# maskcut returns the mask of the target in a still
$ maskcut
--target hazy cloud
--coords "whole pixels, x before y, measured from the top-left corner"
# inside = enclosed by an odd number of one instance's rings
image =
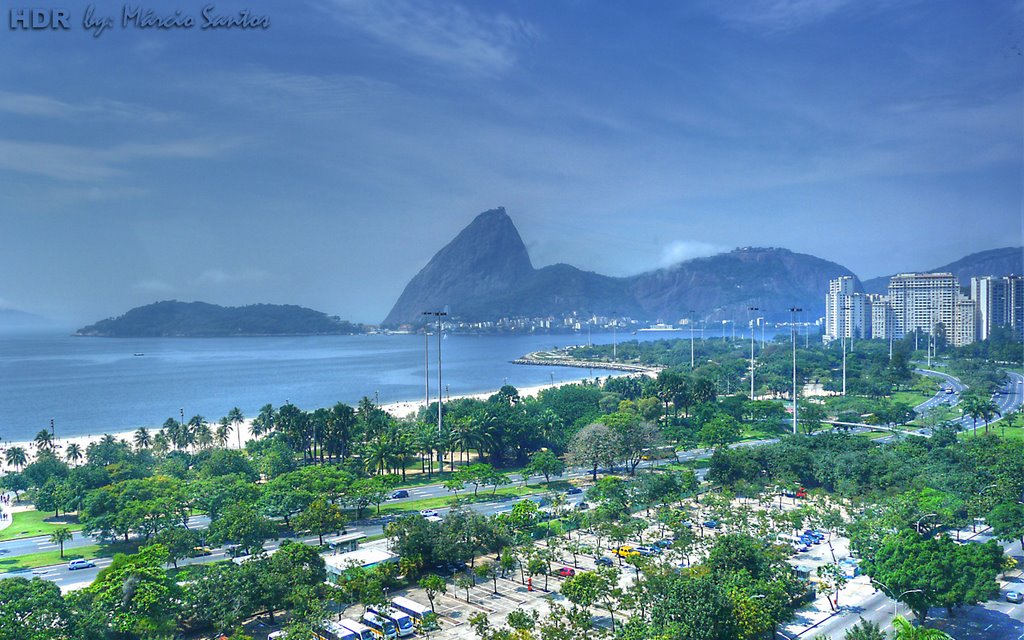
[[[676,240],[662,248],[661,255],[658,266],[664,268],[672,266],[686,260],[714,255],[729,250],[724,246],[700,241]]]
[[[164,123],[175,119],[177,115],[172,112],[158,110],[139,105],[112,100],[96,100],[74,103],[59,100],[48,96],[0,91],[0,111],[19,115],[58,118],[73,118],[85,116],[100,116],[115,119],[124,119],[154,123]]]
[[[492,76],[500,75],[514,65],[518,57],[520,46],[534,37],[534,30],[528,23],[500,14],[492,16],[481,15],[454,3],[444,4],[437,3],[423,4],[402,0],[384,3],[373,0],[331,0],[330,7],[335,18],[350,28],[360,31],[382,44],[415,57],[450,68],[458,69],[471,75]]]
[[[259,281],[265,279],[267,275],[266,271],[255,269],[245,269],[238,271],[228,271],[218,268],[211,268],[200,274],[196,280],[197,284],[204,285],[224,286],[242,283]]]
[[[826,18],[853,4],[853,0],[735,0],[731,2],[712,2],[713,10],[725,21],[736,26],[753,28],[776,32],[789,31]]]
[[[175,291],[175,287],[169,283],[158,279],[147,279],[138,282],[132,285],[132,289],[138,291],[146,293],[163,294],[171,293]]]

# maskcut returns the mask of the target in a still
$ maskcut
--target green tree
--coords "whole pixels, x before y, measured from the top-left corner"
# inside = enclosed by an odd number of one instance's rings
[[[236,543],[251,552],[262,549],[266,540],[277,535],[277,526],[258,512],[253,505],[243,504],[235,504],[227,507],[219,518],[210,524],[208,538],[214,544]]]
[[[843,636],[843,640],[886,640],[886,635],[879,625],[874,622],[860,619],[860,621],[847,630]]]
[[[323,535],[327,533],[340,531],[344,527],[345,519],[344,514],[338,506],[324,498],[320,497],[316,499],[304,510],[295,517],[293,523],[296,530],[300,532],[313,534],[318,536],[320,545],[323,546]]]
[[[557,476],[561,476],[565,469],[565,463],[561,460],[550,450],[536,451],[531,457],[529,463],[524,469],[523,474],[524,482],[527,483],[530,475],[542,475],[545,479],[549,484],[551,475]]]
[[[1000,540],[1007,541],[1019,539],[1024,546],[1024,505],[1017,502],[1005,502],[998,505],[989,513],[987,518],[989,523]]]
[[[895,633],[894,640],[952,640],[951,636],[940,630],[936,629],[926,628],[922,626],[915,626],[901,616],[897,616],[893,621],[893,625]]]
[[[607,425],[600,423],[593,423],[584,427],[575,435],[570,443],[567,453],[568,460],[573,464],[584,465],[591,469],[593,480],[597,482],[597,472],[600,465],[612,466],[621,449],[618,437]]]
[[[172,633],[174,629],[175,605],[179,598],[177,585],[168,576],[164,568],[168,558],[166,549],[159,544],[141,548],[138,553],[130,555],[116,554],[110,566],[99,572],[96,579],[85,591],[92,597],[91,608],[103,621],[107,627],[115,632],[135,636],[150,637]]]
[[[864,564],[865,572],[913,610],[919,622],[923,623],[930,607],[943,606],[951,611],[953,607],[985,601],[999,591],[995,580],[1003,561],[1003,550],[993,541],[980,545],[957,545],[949,537],[925,538],[911,530],[889,535],[883,539],[873,558],[867,558]]]
[[[0,580],[0,638],[15,640],[77,640],[81,637],[76,627],[75,616],[62,596],[60,589],[55,583],[37,578],[30,580],[18,577]]]
[[[447,593],[447,583],[442,577],[435,574],[431,574],[421,578],[418,584],[424,590],[429,602],[431,606],[431,611],[435,612],[435,606],[434,601],[437,595]]]

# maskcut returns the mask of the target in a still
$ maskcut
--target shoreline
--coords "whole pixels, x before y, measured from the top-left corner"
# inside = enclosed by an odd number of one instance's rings
[[[73,443],[78,444],[84,456],[88,446],[110,435],[133,446],[136,429],[114,431],[106,433],[81,435],[64,438],[56,438],[54,442],[59,454],[66,451],[67,446]],[[397,419],[408,418],[425,406],[424,399],[384,403],[380,407]],[[234,425],[225,447],[233,450],[245,447],[246,442],[255,439],[251,434],[252,418],[245,418],[240,424]],[[578,380],[570,380],[518,388],[520,397],[535,397],[547,389],[580,383],[591,378],[583,377]],[[14,447],[20,447],[25,450],[28,465],[35,459],[35,441],[8,441],[4,446],[4,450]],[[482,392],[450,396],[445,402],[464,399],[485,400],[499,391],[499,388]],[[648,374],[636,372],[622,372],[617,375],[612,373],[604,378],[641,376]],[[10,471],[0,452],[0,476]],[[163,427],[157,426],[146,426],[151,438]],[[209,422],[211,429],[215,429],[218,422]]]

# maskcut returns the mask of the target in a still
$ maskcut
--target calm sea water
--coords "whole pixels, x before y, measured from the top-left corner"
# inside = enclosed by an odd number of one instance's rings
[[[355,405],[364,395],[384,403],[422,399],[424,392],[424,336],[404,335],[173,339],[123,339],[81,338],[52,334],[24,335],[0,335],[0,441],[28,440],[54,420],[58,437],[104,433],[162,424],[169,417],[201,415],[214,422],[236,405],[249,417],[267,402],[277,406],[289,401],[306,410],[342,402]],[[521,388],[553,381],[578,380],[591,374],[587,369],[514,365],[510,361],[528,352],[586,342],[587,335],[497,336],[448,335],[443,342],[443,378],[451,396],[489,391],[507,383]],[[436,396],[436,337],[430,337],[431,398]],[[642,333],[617,338],[651,340],[689,336],[685,333]],[[612,343],[612,334],[593,334],[594,344]],[[593,375],[607,376],[608,371],[593,370]]]

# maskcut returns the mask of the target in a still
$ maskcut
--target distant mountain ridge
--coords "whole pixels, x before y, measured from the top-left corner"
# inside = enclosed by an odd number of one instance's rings
[[[1015,274],[1024,274],[1024,247],[1005,247],[970,254],[946,265],[932,269],[920,270],[922,272],[949,272],[957,277],[961,285],[968,286],[971,278],[989,275],[1000,276]],[[862,282],[866,293],[886,293],[889,281],[892,275],[873,278]]]
[[[811,319],[822,315],[829,279],[853,273],[841,265],[812,256],[777,248],[744,248],[706,258],[685,261],[674,266],[629,277],[609,277],[560,263],[535,270],[517,229],[503,207],[481,213],[447,245],[437,253],[409,283],[382,324],[389,326],[422,323],[422,311],[446,308],[453,318],[469,321],[490,321],[505,316],[560,316],[575,310],[584,315],[622,316],[675,322],[690,315],[705,321],[746,319],[749,307],[759,307],[759,314],[778,320],[790,318],[789,307],[806,308]]]
[[[132,309],[120,316],[103,320],[77,330],[74,335],[94,337],[201,337],[350,334],[364,332],[364,326],[350,323],[314,310],[294,305],[257,304],[239,307],[227,307],[201,302],[181,302],[172,300],[158,302]]]

